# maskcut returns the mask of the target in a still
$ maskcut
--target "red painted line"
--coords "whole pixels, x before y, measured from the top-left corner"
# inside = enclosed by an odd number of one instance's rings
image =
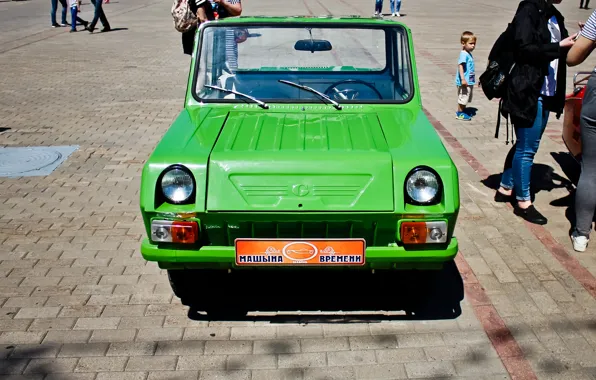
[[[455,261],[464,281],[464,287],[467,299],[471,304],[475,314],[481,324],[499,357],[510,376],[514,380],[536,380],[537,378],[529,362],[507,326],[496,310],[487,294],[478,281],[472,270],[461,253],[456,256]]]
[[[524,222],[526,226],[534,235],[572,276],[596,299],[596,278],[585,268],[580,263],[576,258],[569,254],[565,248],[542,226],[536,225],[526,222]],[[425,109],[423,110],[437,131],[466,161],[482,178],[487,178],[490,174],[486,168],[468,151],[459,142],[444,126]]]
[[[303,0],[304,5],[307,10],[308,14],[312,16],[314,15],[313,11],[312,10],[308,5],[306,1],[307,0]]]
[[[431,123],[440,135],[448,142],[451,147],[455,149],[458,153],[481,177],[485,178],[491,175],[490,174],[487,169],[482,166],[476,159],[441,123],[424,108],[423,108],[426,115]]]
[[[594,298],[596,298],[596,278],[574,257],[568,254],[567,250],[559,243],[553,237],[544,227],[525,222],[527,227],[565,268],[592,296]]]
[[[513,380],[538,380],[532,368],[510,331],[489,298],[461,253],[455,259],[459,271],[462,276],[467,297],[470,301],[476,316],[481,323],[500,359]],[[481,177],[488,177],[490,173],[474,158],[444,126],[425,109],[423,110],[437,131],[466,161]],[[311,16],[312,12],[304,0],[303,1]],[[348,4],[343,0],[338,0],[343,3]],[[426,53],[433,57],[429,52],[423,51]]]

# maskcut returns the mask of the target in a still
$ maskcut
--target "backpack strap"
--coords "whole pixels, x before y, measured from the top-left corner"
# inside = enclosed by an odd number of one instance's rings
[[[512,122],[511,127],[511,142],[513,146],[515,143],[514,130],[514,126]],[[507,118],[507,124],[509,127],[509,118]]]
[[[500,128],[501,120],[501,111],[503,99],[501,98],[499,101],[498,112],[497,117],[497,121],[495,133],[495,138],[498,139],[499,132]]]
[[[496,128],[495,133],[495,138],[498,138],[501,123],[503,98],[502,97],[499,101],[497,120]],[[506,145],[508,145],[510,141],[510,130],[509,115],[507,115],[506,117],[505,115],[506,123]],[[512,123],[511,126],[511,143],[514,144],[513,125]]]

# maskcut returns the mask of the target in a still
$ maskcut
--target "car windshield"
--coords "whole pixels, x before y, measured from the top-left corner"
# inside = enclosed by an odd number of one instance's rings
[[[413,90],[409,49],[405,29],[398,25],[378,26],[334,24],[296,25],[289,26],[280,24],[264,25],[214,24],[205,25],[200,39],[195,82],[195,95],[198,100],[210,102],[229,101],[240,102],[251,101],[246,97],[208,87],[213,86],[250,96],[261,101],[274,102],[320,102],[330,104],[322,94],[340,103],[405,103],[411,98]]]

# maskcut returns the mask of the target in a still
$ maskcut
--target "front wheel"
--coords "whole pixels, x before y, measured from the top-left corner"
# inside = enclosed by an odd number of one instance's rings
[[[189,299],[191,286],[190,281],[191,275],[189,270],[167,270],[170,285],[175,295],[180,298],[183,304],[187,304],[184,302]]]
[[[238,289],[234,282],[235,276],[231,275],[224,271],[218,270],[168,270],[168,275],[171,287],[175,295],[180,298],[183,305],[189,306],[197,311],[205,311],[211,320],[230,319],[240,319],[246,316],[248,311],[241,299],[234,297]]]

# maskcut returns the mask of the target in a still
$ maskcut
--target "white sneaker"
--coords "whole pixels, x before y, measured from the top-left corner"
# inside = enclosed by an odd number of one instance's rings
[[[579,235],[576,231],[574,231],[571,236],[571,238],[573,245],[574,250],[578,252],[585,252],[588,244],[589,240],[587,237]]]
[[[392,13],[392,16],[395,17],[396,17],[396,13]]]
[[[393,15],[396,17],[401,17],[401,16],[399,12],[397,12]]]
[[[374,16],[374,17],[378,17],[379,13],[375,11]]]

